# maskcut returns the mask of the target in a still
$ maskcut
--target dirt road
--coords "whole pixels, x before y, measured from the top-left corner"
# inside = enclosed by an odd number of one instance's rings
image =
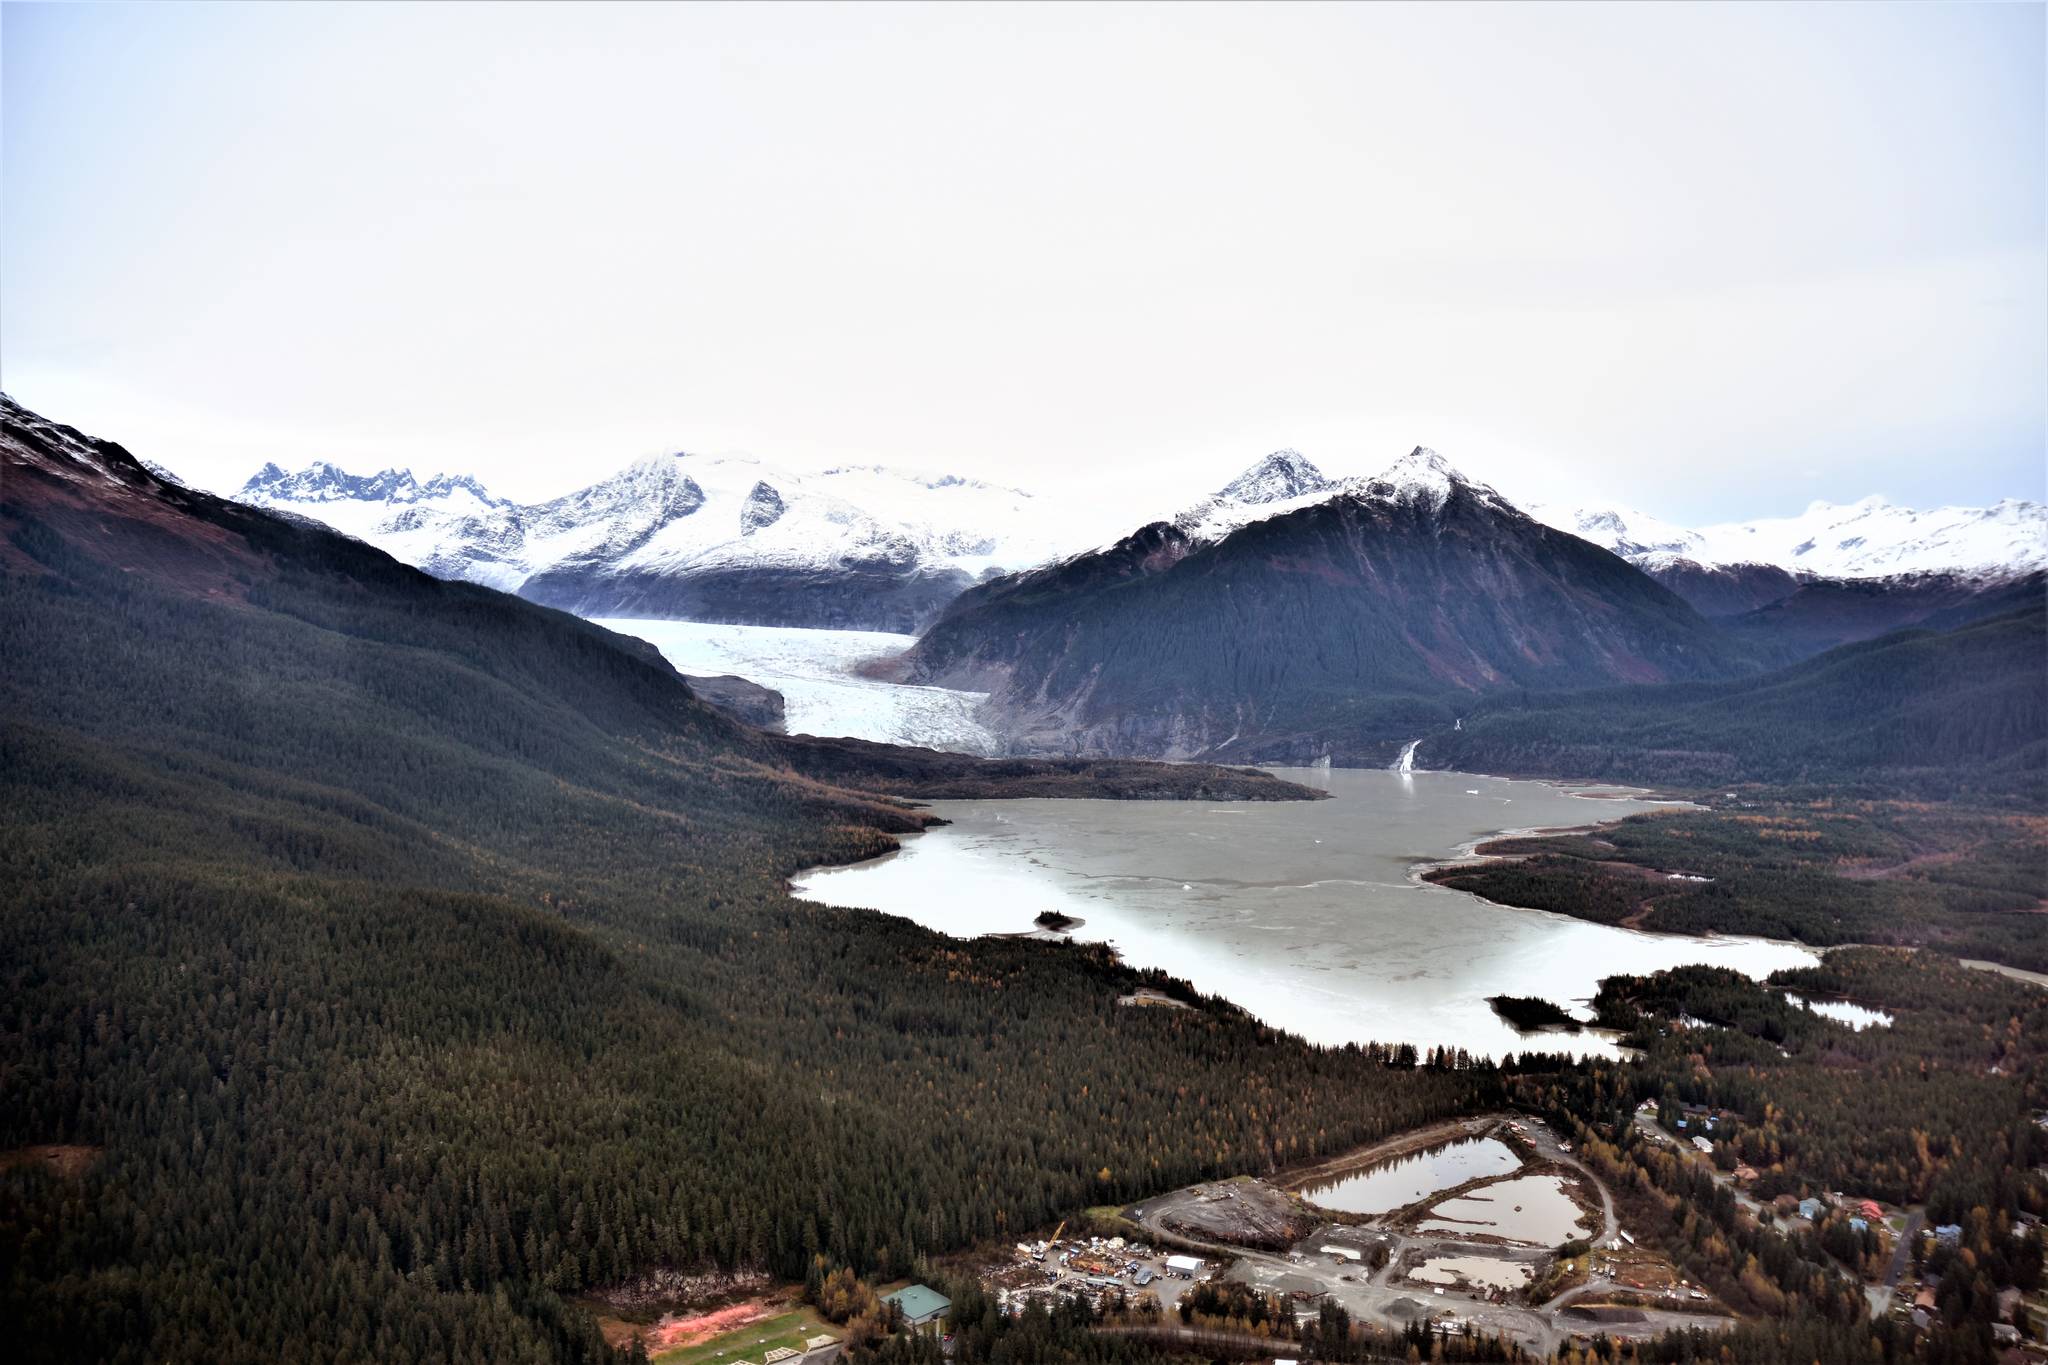
[[[1398,1328],[1419,1317],[1446,1310],[1482,1330],[1515,1338],[1530,1350],[1549,1355],[1573,1333],[1603,1332],[1610,1337],[1643,1337],[1682,1327],[1726,1328],[1731,1320],[1722,1316],[1644,1308],[1642,1323],[1573,1322],[1558,1313],[1581,1295],[1615,1287],[1600,1280],[1576,1287],[1537,1307],[1491,1302],[1447,1286],[1421,1286],[1401,1280],[1403,1256],[1412,1250],[1447,1256],[1475,1256],[1534,1268],[1553,1253],[1550,1247],[1467,1242],[1441,1236],[1412,1234],[1367,1220],[1373,1236],[1387,1243],[1390,1258],[1380,1269],[1365,1276],[1355,1263],[1314,1253],[1315,1234],[1288,1253],[1263,1251],[1192,1237],[1164,1226],[1179,1204],[1171,1194],[1147,1200],[1129,1212],[1139,1223],[1161,1239],[1192,1246],[1230,1266],[1229,1277],[1276,1292],[1309,1281],[1358,1320]],[[1290,1188],[1327,1179],[1383,1160],[1451,1140],[1493,1134],[1509,1121],[1508,1115],[1491,1115],[1414,1132],[1339,1159],[1292,1172],[1282,1180]],[[1554,1162],[1577,1173],[1600,1197],[1601,1242],[1616,1238],[1619,1227],[1611,1192],[1547,1127],[1524,1117],[1520,1136],[1540,1161]]]

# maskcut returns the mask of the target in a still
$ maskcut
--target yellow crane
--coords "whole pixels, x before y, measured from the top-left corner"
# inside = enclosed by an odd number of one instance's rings
[[[1067,1219],[1063,1219],[1054,1232],[1048,1240],[1048,1244],[1055,1243],[1059,1240],[1060,1236],[1063,1231]]]

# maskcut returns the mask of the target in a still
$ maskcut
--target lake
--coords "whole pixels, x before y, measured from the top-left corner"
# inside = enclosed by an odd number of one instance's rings
[[[798,895],[831,905],[880,909],[959,937],[1030,931],[1034,915],[1050,909],[1084,920],[1074,937],[1111,942],[1135,966],[1160,968],[1310,1041],[1444,1044],[1489,1057],[1534,1049],[1613,1056],[1613,1041],[1595,1033],[1519,1035],[1492,1012],[1486,997],[1497,994],[1542,996],[1570,1008],[1591,998],[1601,977],[1696,963],[1724,965],[1755,976],[1817,961],[1800,945],[1734,937],[1698,938],[1643,933],[1489,903],[1414,879],[1418,862],[1449,857],[1502,830],[1579,825],[1656,808],[1643,800],[1602,798],[1548,784],[1452,773],[1274,769],[1279,775],[1328,789],[1334,799],[1318,802],[1232,803],[1068,800],[943,801],[931,808],[953,824],[906,840],[902,851],[867,863],[805,872],[794,879]]]

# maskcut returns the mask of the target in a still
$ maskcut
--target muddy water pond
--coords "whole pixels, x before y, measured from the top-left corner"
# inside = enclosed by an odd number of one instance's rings
[[[1699,963],[1727,966],[1753,976],[1818,960],[1806,947],[1757,939],[1650,934],[1492,903],[1414,879],[1419,862],[1448,857],[1504,829],[1581,825],[1654,808],[1638,799],[1603,799],[1547,784],[1449,773],[1276,769],[1281,776],[1326,787],[1333,800],[1243,803],[1071,800],[940,801],[931,808],[952,824],[906,840],[900,852],[862,864],[808,871],[794,880],[798,895],[831,905],[880,909],[959,937],[1028,931],[1039,912],[1053,910],[1084,921],[1075,939],[1112,942],[1133,966],[1160,968],[1310,1041],[1328,1044],[1371,1041],[1451,1046],[1488,1058],[1535,1049],[1614,1056],[1615,1044],[1594,1032],[1523,1038],[1494,1014],[1488,996],[1538,995],[1565,1006],[1591,998],[1603,976]]]
[[[1433,1207],[1427,1220],[1419,1224],[1419,1231],[1453,1234],[1485,1234],[1538,1245],[1553,1245],[1583,1234],[1582,1220],[1587,1217],[1565,1190],[1562,1176],[1544,1175],[1509,1179],[1489,1184]]]
[[[1431,1195],[1486,1176],[1504,1175],[1522,1164],[1513,1151],[1494,1137],[1466,1139],[1396,1158],[1328,1182],[1304,1186],[1300,1192],[1307,1201],[1325,1210],[1375,1216],[1413,1204]]]
[[[1455,1255],[1431,1257],[1421,1262],[1408,1272],[1409,1279],[1425,1283],[1447,1285],[1461,1281],[1486,1287],[1512,1290],[1529,1284],[1533,1273],[1530,1265],[1490,1257]]]

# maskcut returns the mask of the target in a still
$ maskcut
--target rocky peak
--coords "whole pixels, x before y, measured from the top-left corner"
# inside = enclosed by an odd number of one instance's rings
[[[778,491],[765,481],[757,481],[743,504],[740,515],[741,535],[748,535],[774,523],[785,514],[786,504]]]
[[[1282,449],[1269,454],[1217,491],[1216,498],[1223,501],[1256,504],[1276,502],[1298,497],[1329,487],[1331,483],[1311,461],[1292,449]]]
[[[288,473],[273,462],[267,463],[243,486],[239,497],[296,502],[359,501],[411,501],[419,497],[419,487],[410,470],[388,468],[370,476],[356,476],[327,461],[314,461],[296,473]]]

